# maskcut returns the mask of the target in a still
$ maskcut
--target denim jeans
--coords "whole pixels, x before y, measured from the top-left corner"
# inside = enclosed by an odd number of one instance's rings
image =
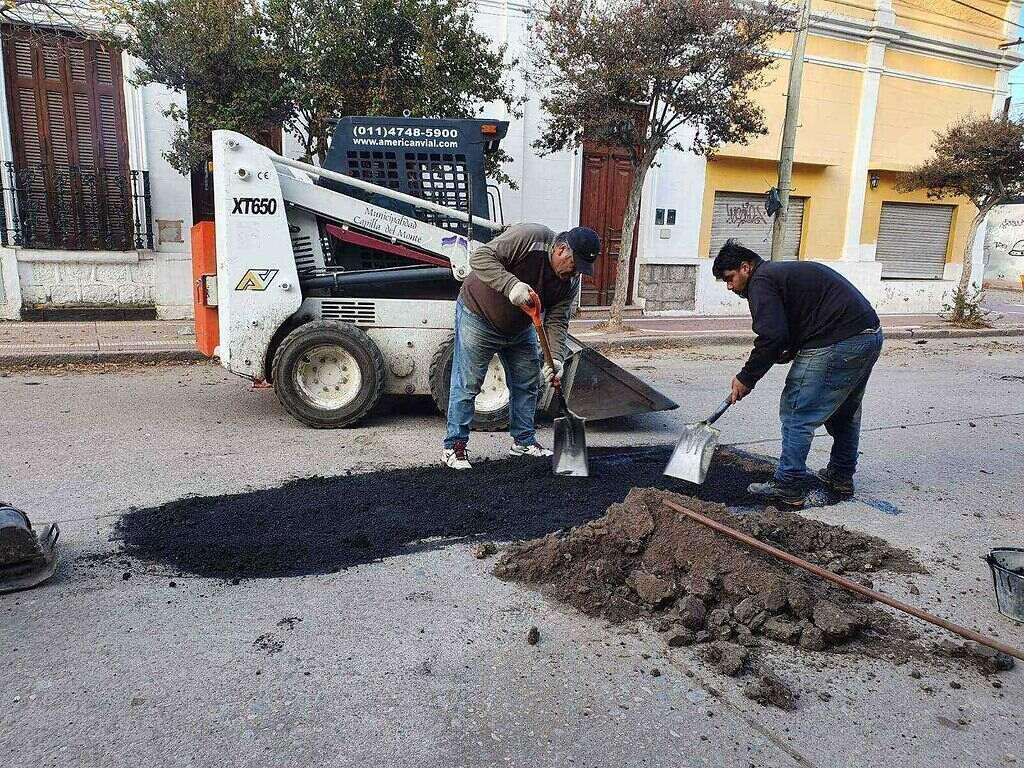
[[[509,432],[518,445],[532,445],[535,441],[535,417],[540,381],[540,352],[536,332],[530,324],[522,332],[509,336],[496,330],[483,318],[470,312],[459,299],[456,303],[454,353],[451,376],[447,420],[447,432],[443,446],[451,449],[456,442],[467,443],[474,412],[474,401],[481,388],[487,369],[494,354],[498,354],[505,371],[507,384],[510,391],[510,419]]]
[[[822,424],[833,438],[829,467],[838,477],[853,478],[857,463],[862,401],[868,379],[881,351],[884,336],[880,330],[875,333],[863,333],[827,347],[800,351],[792,363],[780,402],[780,417],[782,424],[782,450],[775,478],[777,483],[789,489],[804,490],[808,476],[806,462],[815,430]]]

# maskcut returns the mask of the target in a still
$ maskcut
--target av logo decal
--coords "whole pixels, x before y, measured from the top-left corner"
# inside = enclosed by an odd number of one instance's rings
[[[244,275],[236,287],[236,291],[263,291],[267,289],[280,270],[274,269],[250,269]]]

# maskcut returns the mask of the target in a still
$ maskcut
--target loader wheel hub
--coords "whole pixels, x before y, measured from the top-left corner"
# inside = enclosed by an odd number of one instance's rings
[[[356,399],[362,387],[362,375],[357,360],[343,347],[335,345],[322,345],[314,348],[305,353],[294,370],[295,387],[309,402],[319,409],[328,410],[336,410],[344,407]]]
[[[496,354],[490,363],[479,393],[475,399],[475,406],[477,410],[492,414],[508,406],[510,394],[506,384],[504,368]]]

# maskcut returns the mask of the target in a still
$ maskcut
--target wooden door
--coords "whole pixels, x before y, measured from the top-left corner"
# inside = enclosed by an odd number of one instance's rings
[[[609,306],[614,298],[618,255],[622,237],[622,223],[634,174],[634,170],[628,154],[623,148],[594,142],[584,143],[580,224],[594,229],[601,236],[602,250],[595,266],[595,275],[583,277],[581,304],[585,306]],[[634,231],[630,270],[629,295],[633,295],[632,276],[636,256],[638,226]]]

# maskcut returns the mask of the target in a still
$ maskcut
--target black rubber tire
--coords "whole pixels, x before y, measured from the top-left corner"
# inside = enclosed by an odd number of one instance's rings
[[[302,423],[315,428],[338,428],[353,425],[368,415],[380,399],[385,383],[384,359],[377,345],[359,328],[351,324],[334,321],[315,321],[301,325],[286,336],[274,353],[272,366],[274,387],[279,399],[289,413]],[[357,361],[362,379],[362,386],[356,398],[342,408],[326,410],[311,403],[296,390],[293,380],[293,369],[308,349],[325,343],[335,344],[344,348]]]
[[[432,396],[437,407],[441,413],[446,415],[449,401],[451,371],[454,346],[454,334],[437,347],[432,357],[429,373],[429,382]],[[509,425],[509,414],[507,405],[498,410],[491,412],[476,411],[471,427],[477,431],[506,431]]]

